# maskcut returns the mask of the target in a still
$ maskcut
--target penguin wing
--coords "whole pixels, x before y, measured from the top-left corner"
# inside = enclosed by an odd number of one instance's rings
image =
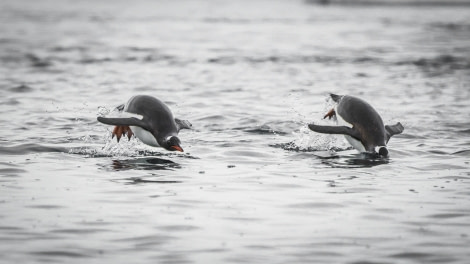
[[[126,126],[136,126],[141,127],[147,130],[149,130],[149,128],[145,122],[141,120],[134,117],[126,118],[111,118],[101,117],[97,117],[97,120],[102,123],[109,125]]]
[[[386,134],[387,137],[386,142],[388,143],[389,140],[393,135],[400,134],[404,131],[404,129],[403,125],[399,122],[397,124],[393,125],[387,125],[385,126]]]
[[[329,134],[341,134],[348,135],[357,139],[360,140],[360,134],[356,129],[345,126],[326,126],[316,125],[312,123],[308,125],[309,129],[310,129],[315,132]]]
[[[187,120],[181,120],[177,118],[175,118],[175,124],[176,122],[178,132],[182,129],[190,129],[192,128],[192,124]]]

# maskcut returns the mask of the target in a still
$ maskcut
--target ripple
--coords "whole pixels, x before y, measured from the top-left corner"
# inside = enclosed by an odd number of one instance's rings
[[[376,261],[364,260],[362,261],[356,261],[349,263],[352,264],[391,264],[392,262]]]
[[[25,93],[32,92],[34,89],[27,85],[23,84],[15,87],[13,87],[9,89],[8,90],[15,93]]]
[[[391,255],[391,257],[395,258],[406,259],[421,260],[428,259],[435,256],[434,254],[418,252],[401,252],[403,253],[399,253]]]
[[[28,206],[25,207],[29,208],[40,209],[51,210],[65,208],[64,206],[52,205],[32,205]]]
[[[470,149],[466,149],[464,150],[460,150],[453,153],[451,155],[467,156],[470,154]]]
[[[12,106],[21,104],[19,103],[21,102],[14,98],[8,98],[10,99],[6,99],[6,101],[2,101],[2,103],[1,101],[2,105],[10,105]]]
[[[178,183],[182,183],[182,181],[168,180],[150,180],[144,179],[137,177],[132,177],[134,178],[129,178],[124,180],[128,183],[127,184],[135,185],[133,184],[146,184],[150,183],[163,184],[169,184]]]
[[[47,146],[39,144],[31,143],[26,143],[28,144],[23,144],[19,145],[4,147],[5,146],[0,146],[0,154],[15,155],[22,155],[30,153],[36,153],[57,152],[61,152],[66,153],[68,152],[66,148],[54,146]]]
[[[430,22],[429,27],[453,31],[470,31],[470,24],[466,23],[447,22],[434,22],[436,23],[431,23]]]
[[[408,64],[416,66],[425,72],[431,73],[435,75],[439,75],[452,73],[453,71],[460,70],[466,70],[470,69],[470,59],[465,57],[461,57],[457,56],[444,54],[445,55],[439,55],[435,57],[429,58],[421,58],[413,60],[409,60],[398,62],[397,61],[397,65],[404,65]]]
[[[14,176],[18,176],[18,174],[21,174],[27,172],[27,171],[23,169],[11,168],[2,168],[4,169],[0,169],[0,174],[3,176],[7,176],[9,177]]]
[[[106,229],[88,228],[82,228],[80,229],[56,229],[51,231],[52,233],[67,234],[74,234],[72,235],[81,234],[92,234],[106,232],[111,230]]]
[[[170,170],[174,169],[181,168],[181,166],[173,161],[166,159],[159,158],[155,157],[145,157],[143,158],[130,159],[122,160],[112,160],[112,163],[108,166],[114,170],[118,171],[129,170]]]
[[[465,217],[469,216],[468,214],[456,213],[446,213],[444,214],[437,214],[429,215],[428,217],[440,219],[445,219],[454,218]]]
[[[329,208],[340,208],[344,207],[344,205],[337,203],[318,202],[308,202],[304,203],[292,204],[287,207],[292,208],[296,208],[305,209],[310,208],[308,209],[324,208],[322,209]]]
[[[175,238],[174,236],[166,235],[149,235],[145,236],[140,236],[127,238],[123,238],[114,240],[112,241],[119,243],[123,243],[127,244],[130,243],[134,244],[136,248],[140,249],[153,248],[156,246],[162,245],[166,244]],[[126,250],[132,251],[136,250],[134,248],[132,249],[128,249]]]
[[[264,125],[257,128],[234,128],[234,130],[243,130],[244,132],[256,134],[261,135],[270,135],[268,134],[277,135],[286,135],[289,133],[281,131],[277,131],[266,125]]]
[[[360,64],[371,63],[378,64],[382,63],[381,58],[375,57],[366,56],[362,57],[349,57],[334,55],[308,55],[288,54],[280,56],[225,56],[210,58],[206,59],[208,63],[225,65],[232,65],[238,63],[260,64],[265,63],[270,63],[281,64],[285,63],[292,64],[305,64],[316,63],[329,65],[349,63],[356,64]]]
[[[71,251],[63,251],[57,250],[59,251],[36,251],[31,253],[31,254],[36,255],[50,257],[59,257],[78,258],[84,258],[91,257],[91,255],[77,252]]]
[[[163,226],[157,227],[157,229],[165,231],[178,232],[185,232],[197,230],[199,229],[199,227],[191,225],[166,225],[168,226]]]
[[[32,68],[33,67],[41,68],[45,68],[53,65],[52,61],[49,59],[41,58],[35,54],[30,53],[25,55],[25,57],[29,60],[30,60]]]

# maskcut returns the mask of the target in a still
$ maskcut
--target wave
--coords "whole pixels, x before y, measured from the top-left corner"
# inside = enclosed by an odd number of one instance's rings
[[[13,155],[21,155],[31,153],[35,153],[56,152],[60,152],[67,153],[68,149],[63,147],[53,146],[49,146],[38,144],[32,143],[29,143],[25,144],[10,146],[6,146],[8,147],[2,146],[0,148],[0,153],[2,154]]]
[[[207,59],[207,62],[217,64],[229,65],[242,62],[245,63],[255,64],[266,63],[278,63],[301,64],[307,63],[334,64],[353,63],[351,64],[372,63],[383,63],[382,59],[377,57],[364,56],[362,57],[345,57],[325,55],[294,55],[288,54],[286,55],[256,56],[223,56],[212,58]]]
[[[445,22],[435,22],[429,24],[429,28],[433,28],[446,30],[451,31],[470,31],[470,24],[466,23]]]
[[[9,89],[7,89],[11,92],[18,93],[25,93],[32,92],[34,89],[27,85],[23,84],[22,85],[16,86]]]
[[[302,54],[258,55],[243,54],[237,55],[225,55],[213,57],[184,57],[172,54],[164,53],[150,49],[132,47],[128,47],[116,50],[116,53],[108,53],[104,56],[101,50],[92,50],[78,53],[74,50],[80,47],[60,47],[62,48],[53,47],[45,54],[40,55],[29,52],[25,54],[13,54],[6,57],[0,55],[0,61],[7,63],[23,63],[34,68],[49,70],[57,68],[56,66],[63,64],[101,64],[119,62],[124,63],[128,62],[149,63],[167,63],[171,65],[184,65],[198,63],[202,63],[226,65],[231,65],[240,63],[257,64],[274,63],[287,64],[301,64],[316,63],[328,65],[345,64],[364,64],[371,63],[380,64],[385,63],[382,58],[371,56],[339,56],[335,54],[330,55]]]
[[[305,4],[316,5],[333,5],[356,6],[415,6],[419,7],[426,6],[461,6],[465,7],[470,6],[470,2],[463,0],[305,0]]]
[[[457,70],[470,70],[470,57],[462,57],[445,54],[442,55],[439,55],[435,57],[427,58],[421,58],[410,60],[406,60],[397,62],[396,65],[413,65],[419,68],[425,72],[429,72],[431,73],[441,75],[439,74],[451,73]]]

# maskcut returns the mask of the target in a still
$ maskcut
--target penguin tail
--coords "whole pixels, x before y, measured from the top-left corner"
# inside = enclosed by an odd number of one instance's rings
[[[342,95],[338,95],[331,93],[330,92],[330,96],[334,102],[339,102],[342,97],[343,97]]]
[[[187,120],[183,120],[176,118],[174,119],[177,126],[178,133],[181,129],[190,129],[192,128],[192,124]]]
[[[386,141],[388,144],[389,139],[394,135],[401,134],[404,130],[404,129],[403,125],[399,122],[397,124],[393,125],[387,125],[385,126],[386,134]]]
[[[126,105],[122,104],[118,106],[116,108],[114,108],[120,112],[122,112],[124,110],[125,106]]]

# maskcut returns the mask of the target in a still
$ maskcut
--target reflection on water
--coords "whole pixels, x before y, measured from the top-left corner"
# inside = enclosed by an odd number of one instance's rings
[[[389,164],[389,158],[377,157],[376,155],[367,153],[357,153],[359,154],[347,155],[343,156],[339,155],[334,158],[336,159],[326,158],[322,158],[322,163],[330,166],[333,168],[346,168],[350,169],[357,168],[365,168],[372,167],[380,165]]]
[[[181,168],[180,165],[170,160],[153,157],[146,157],[142,158],[131,159],[117,160],[112,160],[111,168],[118,171],[123,170],[168,170]]]
[[[133,177],[113,180],[113,182],[119,182],[128,185],[148,184],[167,184],[178,183],[182,183],[182,181],[174,180],[166,180],[160,179],[159,180],[160,176],[152,175],[153,176],[145,177]]]
[[[179,181],[163,180],[147,180],[139,178],[132,178],[128,180],[132,181],[128,184],[139,184],[156,183],[160,184],[173,183],[180,183],[183,181]]]

